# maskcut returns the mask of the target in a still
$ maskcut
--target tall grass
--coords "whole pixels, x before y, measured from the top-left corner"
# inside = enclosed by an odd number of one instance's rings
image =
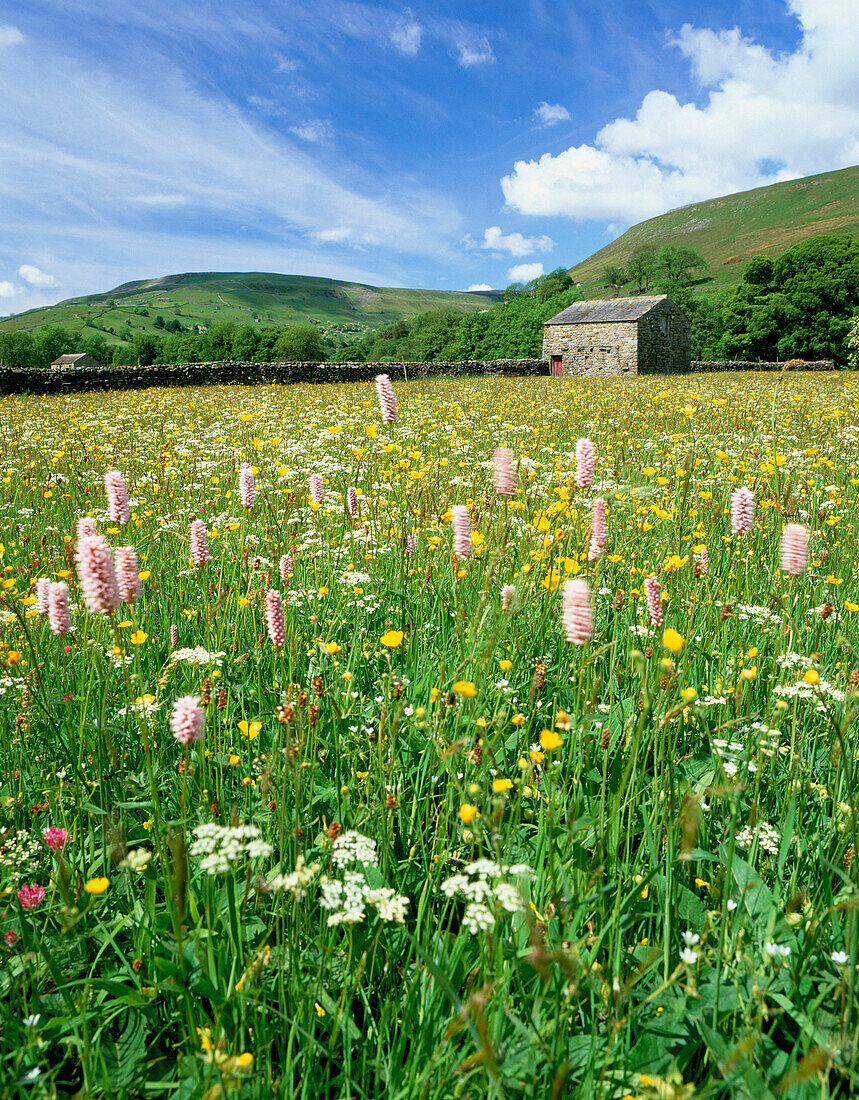
[[[490,379],[398,385],[399,420],[382,424],[371,386],[213,389],[3,400],[0,413],[4,452],[0,868],[0,1096],[393,1098],[504,1097],[848,1097],[857,1087],[857,744],[859,582],[855,570],[859,447],[857,386],[842,376],[753,376],[603,381]],[[134,544],[141,567],[141,597],[108,617],[85,611],[74,570],[75,523],[90,514],[114,547]],[[562,582],[586,577],[595,595],[595,639],[581,648],[565,642],[559,611]],[[72,586],[74,631],[56,637],[36,607],[35,581],[44,575]],[[778,570],[781,526],[796,521],[811,529],[811,565],[801,578]],[[206,713],[202,740],[183,745],[170,734],[174,700],[191,694]],[[103,475],[119,468],[131,492],[132,518],[121,528],[107,518]],[[505,444],[518,460],[518,491],[510,501],[494,493],[490,455]],[[756,494],[755,529],[731,536],[729,497],[743,483]],[[606,554],[588,563],[591,501],[608,500]],[[467,505],[473,534],[470,558],[453,558],[450,507]],[[584,492],[575,485],[575,441],[595,441],[596,483]],[[273,646],[266,631],[265,597],[274,587],[285,602],[285,645]],[[204,518],[212,560],[197,568],[189,562],[188,521]],[[663,592],[664,629],[650,628],[642,581],[655,574]],[[241,462],[255,466],[257,499],[243,510],[237,486]],[[325,477],[323,504],[309,501],[308,476]],[[281,582],[278,560],[289,553],[295,575]],[[517,602],[502,610],[503,585],[516,585]],[[357,516],[346,508],[347,487],[357,488]],[[45,829],[68,834],[51,848]]]

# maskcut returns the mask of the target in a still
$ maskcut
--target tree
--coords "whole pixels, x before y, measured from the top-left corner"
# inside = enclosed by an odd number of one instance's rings
[[[650,245],[644,245],[635,251],[627,264],[628,281],[634,283],[638,294],[646,292],[652,284],[656,276],[657,267],[656,260],[656,249]]]
[[[35,341],[29,332],[19,330],[0,334],[0,365],[7,368],[18,369],[29,369],[36,366]]]
[[[325,361],[326,357],[320,334],[313,325],[293,325],[282,331],[278,337],[274,346],[274,354],[276,359],[284,361],[299,362]]]
[[[557,294],[567,290],[573,286],[573,279],[566,269],[560,267],[550,272],[540,280],[535,289],[535,296],[538,302],[544,302]]]
[[[249,324],[240,327],[236,332],[233,338],[231,350],[231,358],[243,361],[251,361],[256,356],[260,333],[258,328]]]
[[[689,248],[667,245],[661,249],[656,258],[657,278],[661,290],[670,295],[680,289],[690,286],[694,282],[693,273],[707,266],[705,259]]]
[[[110,348],[104,336],[99,333],[84,339],[81,344],[81,350],[95,359],[100,363],[104,365],[111,361],[112,353]]]
[[[798,242],[774,262],[765,257],[756,257],[746,265],[743,282],[727,301],[723,312],[724,332],[719,344],[720,354],[726,357],[757,358],[765,361],[794,358],[815,359],[830,358],[843,365],[847,359],[847,341],[851,320],[859,302],[859,242],[851,234],[823,234]]]
[[[229,359],[232,354],[232,346],[237,327],[233,321],[220,321],[210,326],[202,337],[200,351],[203,361],[220,361]]]
[[[603,275],[603,279],[606,285],[614,288],[617,296],[619,296],[620,288],[631,280],[622,267],[615,265],[608,265],[604,270]]]
[[[847,345],[849,350],[848,359],[848,365],[854,369],[859,369],[859,313],[853,317],[848,335]]]
[[[164,327],[165,331],[172,334],[180,334],[183,330],[181,323],[175,318],[171,318],[165,322]]]
[[[142,333],[135,336],[133,343],[133,361],[139,365],[146,366],[153,364],[159,358],[161,351],[161,342],[156,336]]]
[[[165,329],[165,320],[162,315],[158,314],[155,318],[153,322],[154,327],[161,329]]]

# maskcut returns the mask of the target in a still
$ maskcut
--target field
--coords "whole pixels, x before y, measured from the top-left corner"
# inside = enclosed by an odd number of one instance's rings
[[[686,205],[633,226],[610,244],[571,269],[572,277],[584,284],[586,295],[591,296],[603,286],[602,274],[607,265],[624,265],[639,247],[650,246],[660,249],[669,244],[693,249],[708,261],[710,281],[703,284],[704,289],[736,285],[740,283],[744,266],[753,255],[779,256],[799,240],[822,233],[850,233],[859,237],[859,213],[856,198],[859,181],[859,167],[853,167]]]
[[[176,320],[184,331],[195,331],[195,325],[205,329],[214,323],[228,321],[236,324],[287,325],[311,322],[338,344],[355,343],[366,331],[431,310],[451,309],[469,312],[491,306],[500,295],[397,288],[381,288],[324,278],[252,272],[219,272],[176,275],[124,284],[107,293],[76,298],[0,320],[0,332],[24,329],[32,331],[46,325],[58,325],[85,338],[101,333],[112,345],[120,342],[120,334],[165,336],[165,330],[154,325],[159,314],[166,324]]]
[[[628,380],[434,380],[397,386],[398,419],[384,423],[371,385],[171,390],[0,401],[4,453],[0,713],[0,1097],[365,1098],[820,1098],[856,1096],[859,1082],[857,790],[859,383],[849,374],[759,374]],[[783,525],[801,524],[811,533],[808,569],[799,550],[789,573],[779,567]],[[515,496],[495,491],[492,451],[503,444],[518,462]],[[731,495],[745,484],[755,495],[752,530],[732,535]],[[122,605],[102,541],[77,525],[87,515],[116,554]],[[126,523],[118,480],[109,512],[104,477],[120,470],[131,498]],[[593,595],[593,638],[585,602],[560,614],[583,580]],[[591,485],[576,443],[591,438],[597,462]],[[595,499],[606,501],[606,544],[592,518]]]

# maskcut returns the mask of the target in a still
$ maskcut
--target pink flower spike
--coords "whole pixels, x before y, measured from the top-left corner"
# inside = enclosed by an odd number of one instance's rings
[[[50,578],[41,577],[36,581],[36,606],[39,613],[45,616],[48,612],[48,599],[51,582]]]
[[[279,563],[279,573],[281,581],[286,585],[293,576],[294,569],[293,566],[293,560],[291,555],[287,553],[281,556]]]
[[[803,525],[795,524],[786,524],[783,530],[781,545],[781,570],[792,576],[801,575],[807,569],[809,553],[809,532]]]
[[[85,537],[93,536],[97,534],[97,524],[95,518],[90,516],[84,516],[77,521],[76,530],[76,539],[79,543]]]
[[[117,583],[122,600],[128,604],[133,604],[140,593],[140,583],[138,573],[139,566],[134,547],[129,545],[117,548],[115,555],[115,568]]]
[[[602,555],[607,539],[606,506],[606,501],[602,498],[598,498],[593,501],[592,512],[591,534],[588,555],[588,561],[597,561]]]
[[[414,555],[416,547],[416,540],[414,534],[410,533],[406,534],[405,547],[406,554],[410,557]]]
[[[517,486],[517,472],[514,465],[512,451],[506,447],[499,447],[494,450],[493,461],[493,477],[495,490],[500,496],[511,497],[515,495]]]
[[[501,590],[501,606],[502,612],[509,614],[518,609],[518,596],[515,584],[504,584]]]
[[[201,520],[195,520],[190,523],[189,540],[191,561],[196,566],[202,566],[210,560],[210,554],[205,523]]]
[[[649,576],[644,581],[644,587],[648,608],[651,625],[655,630],[662,626],[664,619],[661,601],[661,589],[658,579],[654,576]]]
[[[50,628],[55,635],[61,636],[69,633],[71,627],[70,612],[70,598],[68,586],[63,582],[53,582],[50,586],[48,597],[48,614]]]
[[[118,607],[120,602],[120,595],[115,576],[113,558],[110,548],[103,536],[93,534],[78,541],[75,552],[77,572],[86,607],[93,614],[107,615]]]
[[[308,479],[309,494],[312,502],[320,506],[324,501],[325,492],[324,479],[320,473],[316,472],[311,474]]]
[[[697,559],[701,575],[707,575],[709,572],[709,557],[707,548],[703,547],[700,554]]]
[[[266,595],[266,618],[268,633],[273,644],[278,647],[283,647],[285,643],[285,626],[284,611],[279,593],[271,588]]]
[[[593,612],[591,591],[587,581],[581,578],[565,581],[562,598],[562,620],[567,641],[580,646],[584,645],[593,638],[594,632]]]
[[[22,909],[29,910],[33,910],[39,907],[45,897],[45,890],[40,884],[28,884],[24,883],[17,892],[17,895]]]
[[[183,696],[175,699],[170,718],[170,727],[174,738],[182,744],[187,746],[193,742],[201,740],[203,735],[204,713],[199,706],[199,699],[194,696]]]
[[[130,508],[126,485],[122,474],[117,469],[109,469],[104,476],[104,481],[108,502],[108,513],[111,521],[120,525],[125,525],[130,520]]]
[[[397,418],[397,404],[396,399],[389,376],[385,374],[380,374],[375,377],[375,385],[383,421],[387,423],[393,423]]]
[[[587,438],[580,438],[577,442],[575,447],[576,461],[576,473],[575,478],[577,486],[581,489],[589,488],[593,484],[595,459],[593,442]]]
[[[754,523],[754,495],[747,487],[743,486],[734,491],[731,498],[731,525],[733,534],[746,534],[752,530]]]
[[[468,510],[464,505],[456,505],[451,507],[453,535],[453,546],[456,557],[461,560],[467,559],[472,554],[472,544],[470,518]]]
[[[177,649],[179,640],[178,624],[172,624],[170,628],[170,641],[171,649]]]
[[[243,462],[240,467],[239,476],[239,488],[241,504],[245,508],[249,509],[253,507],[256,497],[256,490],[255,479],[252,466],[248,462]]]
[[[55,852],[61,852],[70,839],[70,835],[64,828],[58,827],[48,827],[43,832],[43,838],[48,848]]]
[[[353,517],[357,515],[358,507],[357,493],[355,488],[350,486],[347,490],[347,507],[349,514]]]

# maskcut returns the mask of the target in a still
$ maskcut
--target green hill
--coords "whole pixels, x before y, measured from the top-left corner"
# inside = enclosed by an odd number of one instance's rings
[[[238,324],[283,325],[311,322],[337,345],[355,342],[368,330],[432,310],[451,309],[469,312],[487,308],[503,297],[501,292],[454,292],[378,287],[323,278],[265,273],[214,272],[170,275],[162,278],[126,283],[106,293],[69,299],[60,303],[0,319],[0,331],[33,330],[46,325],[59,325],[86,338],[101,332],[110,343],[119,343],[123,334],[147,333],[164,335],[164,327],[155,323],[159,316],[167,326],[175,320],[184,331],[202,331],[214,322],[232,321]]]
[[[638,249],[651,245],[658,250],[669,244],[692,249],[708,260],[710,281],[703,285],[715,288],[739,284],[745,263],[754,255],[779,256],[799,240],[822,233],[851,233],[859,238],[859,166],[857,166],[742,192],[681,207],[633,226],[617,239],[571,269],[571,273],[586,291],[601,285],[603,270],[610,265],[623,266]]]

